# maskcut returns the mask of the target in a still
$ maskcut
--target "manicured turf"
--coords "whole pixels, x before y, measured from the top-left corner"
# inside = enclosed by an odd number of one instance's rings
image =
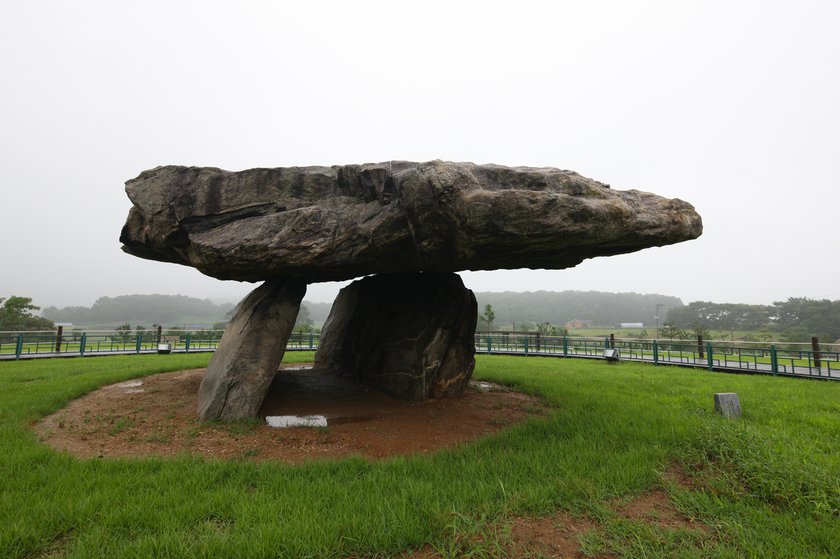
[[[543,396],[554,407],[550,417],[534,420],[453,451],[373,463],[360,459],[312,462],[299,467],[272,463],[207,461],[186,455],[177,459],[79,460],[41,445],[29,429],[31,423],[100,385],[163,371],[205,366],[209,354],[104,357],[0,363],[0,557],[316,557],[389,556],[430,543],[445,556],[495,556],[499,548],[485,544],[498,523],[513,515],[543,515],[562,510],[595,519],[597,528],[580,537],[586,551],[632,557],[838,557],[840,550],[840,387],[835,383],[733,375],[630,363],[609,366],[597,361],[532,357],[479,356],[475,377],[506,383]],[[679,510],[707,525],[707,531],[670,531],[616,517],[607,504],[649,491],[663,486]],[[713,392],[738,392],[746,415],[739,421],[727,421],[713,413]],[[694,476],[691,489],[668,482],[662,471],[676,463]],[[293,353],[287,360],[312,359],[311,354]]]

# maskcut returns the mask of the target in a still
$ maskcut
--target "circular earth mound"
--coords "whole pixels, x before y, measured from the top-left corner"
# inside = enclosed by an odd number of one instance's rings
[[[273,460],[297,464],[308,459],[359,456],[375,459],[433,451],[450,447],[497,432],[524,419],[546,413],[547,408],[538,398],[489,383],[473,382],[461,397],[411,403],[391,398],[345,378],[311,372],[307,365],[286,365],[275,377],[257,420],[227,424],[200,422],[197,416],[197,394],[205,368],[156,375],[103,387],[77,400],[41,421],[35,428],[41,439],[55,448],[85,458],[164,456],[191,454],[208,458]],[[295,423],[294,418],[306,418],[301,426],[277,428],[268,425],[266,417],[276,424]]]

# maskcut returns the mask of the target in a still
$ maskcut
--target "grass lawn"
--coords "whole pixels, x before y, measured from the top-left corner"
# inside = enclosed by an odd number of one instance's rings
[[[609,366],[600,361],[530,357],[479,356],[475,377],[511,385],[542,396],[554,407],[550,417],[534,420],[453,451],[377,462],[354,459],[312,462],[302,466],[250,461],[218,462],[183,456],[176,459],[79,460],[41,445],[29,429],[30,423],[101,385],[164,371],[206,366],[210,354],[173,354],[0,362],[0,557],[389,557],[430,543],[443,557],[503,557],[499,525],[517,516],[542,516],[565,510],[574,517],[591,519],[594,527],[579,537],[584,550],[594,556],[647,557],[840,557],[840,384],[771,377],[740,376],[626,362]],[[663,489],[680,512],[705,524],[707,530],[670,530],[617,516],[612,505],[656,489]],[[713,392],[738,392],[745,415],[741,421],[727,421],[713,413]],[[690,486],[674,483],[662,472],[680,468],[694,479]],[[291,353],[287,360],[311,359],[312,353]]]

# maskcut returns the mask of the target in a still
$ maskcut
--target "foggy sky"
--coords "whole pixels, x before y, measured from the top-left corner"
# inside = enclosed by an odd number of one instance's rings
[[[130,205],[122,184],[148,168],[166,164],[214,166],[232,170],[262,167],[433,159],[568,168],[622,190],[634,188],[691,201],[704,219],[704,234],[698,240],[626,255],[589,260],[571,270],[461,273],[467,286],[477,291],[590,290],[660,293],[691,301],[766,303],[794,296],[840,299],[838,243],[840,155],[840,4],[832,1],[748,2],[268,2],[41,2],[1,0],[0,17],[0,296],[30,296],[38,306],[90,305],[97,297],[137,293],[176,293],[219,300],[237,300],[254,286],[205,277],[191,268],[139,259],[121,252],[118,237]],[[333,283],[309,286],[308,301],[331,301],[338,287]]]

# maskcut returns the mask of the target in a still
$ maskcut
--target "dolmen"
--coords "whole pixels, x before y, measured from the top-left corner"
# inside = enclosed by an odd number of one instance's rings
[[[476,300],[456,271],[531,268],[564,269],[590,258],[618,254],[695,239],[702,233],[702,220],[689,203],[635,190],[620,191],[571,171],[550,168],[509,167],[435,161],[421,163],[400,161],[372,164],[252,169],[236,172],[204,167],[164,166],[148,170],[125,184],[132,206],[120,237],[125,252],[144,258],[190,266],[221,280],[263,282],[237,306],[199,389],[199,417],[229,421],[255,417],[276,374],[308,283],[359,278],[340,291],[322,331],[314,367],[321,372],[353,377],[395,397],[412,401],[453,396],[462,393],[474,371]]]

